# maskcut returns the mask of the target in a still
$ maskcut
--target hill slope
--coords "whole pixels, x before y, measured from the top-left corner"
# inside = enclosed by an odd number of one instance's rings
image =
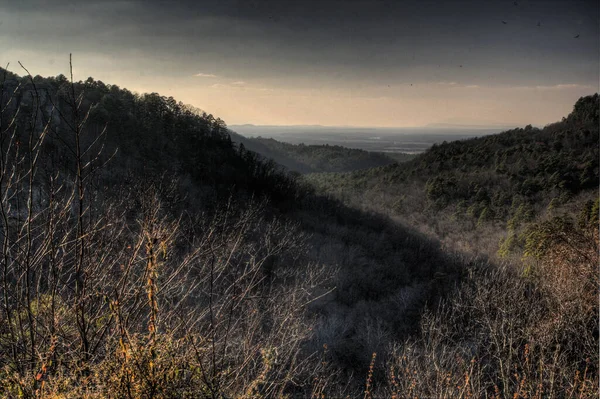
[[[575,104],[573,112],[561,121],[539,129],[530,126],[480,138],[453,142],[436,145],[410,162],[346,174],[316,174],[307,176],[307,180],[323,190],[358,206],[366,204],[372,209],[381,210],[401,218],[408,223],[421,226],[441,238],[446,234],[452,234],[453,224],[460,230],[474,230],[478,223],[505,225],[510,220],[512,225],[533,220],[548,209],[570,204],[574,198],[593,197],[599,181],[598,167],[599,145],[598,116],[599,100],[597,95],[582,98]],[[482,231],[477,231],[471,239],[463,240],[474,244]],[[461,241],[460,233],[450,237],[449,242]]]

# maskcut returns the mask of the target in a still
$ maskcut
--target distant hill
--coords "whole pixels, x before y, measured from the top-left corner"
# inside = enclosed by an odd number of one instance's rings
[[[541,129],[529,126],[479,138],[448,142],[436,145],[407,163],[389,165],[378,168],[343,174],[319,174],[307,176],[307,180],[329,193],[356,205],[365,205],[405,219],[412,224],[426,225],[443,235],[441,224],[453,225],[468,224],[519,223],[533,220],[547,209],[571,203],[573,199],[597,191],[599,178],[599,143],[598,94],[578,99],[571,114],[561,121],[548,125]],[[473,233],[475,242],[480,233]]]
[[[310,145],[285,143],[271,138],[258,137],[248,138],[229,130],[232,141],[243,145],[245,149],[255,152],[283,166],[288,170],[300,173],[331,172],[345,172],[387,165],[397,162],[404,162],[414,158],[414,155],[401,153],[393,154],[386,154],[356,149],[352,149],[336,145]]]

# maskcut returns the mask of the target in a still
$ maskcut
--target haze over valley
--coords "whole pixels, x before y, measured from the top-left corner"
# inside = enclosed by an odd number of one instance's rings
[[[500,132],[507,129],[507,127],[450,126],[452,125],[405,128],[342,127],[312,126],[279,126],[231,125],[229,129],[248,137],[255,137],[272,138],[279,141],[294,144],[319,145],[330,144],[376,152],[417,154],[424,151],[435,143],[441,143],[445,141],[452,141],[481,136]]]

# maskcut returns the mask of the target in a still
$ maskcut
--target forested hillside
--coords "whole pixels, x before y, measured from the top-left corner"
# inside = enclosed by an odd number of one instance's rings
[[[278,164],[284,166],[287,170],[302,173],[329,172],[345,172],[387,165],[397,162],[405,162],[413,158],[413,155],[401,153],[393,154],[386,154],[356,149],[352,149],[335,145],[310,145],[285,143],[272,139],[259,137],[247,138],[233,132],[229,132],[233,141],[244,146],[244,148],[260,154],[266,158],[274,160]]]
[[[407,392],[432,397],[455,396],[440,370],[451,370],[449,376],[462,368],[452,364],[457,357],[462,365],[464,395],[469,395],[486,384],[484,378],[503,382],[494,383],[495,397],[552,397],[546,384],[555,378],[554,369],[563,371],[569,367],[555,363],[562,356],[581,367],[581,372],[569,385],[572,393],[578,388],[583,397],[597,397],[580,378],[592,369],[597,370],[598,358],[594,353],[598,346],[598,226],[599,96],[595,95],[578,99],[571,114],[561,121],[539,129],[529,126],[486,137],[436,145],[410,162],[349,173],[311,174],[304,178],[322,193],[341,200],[349,206],[384,213],[404,226],[409,226],[442,244],[444,251],[472,259],[485,259],[486,268],[469,268],[468,277],[459,284],[454,298],[442,303],[437,312],[422,319],[421,340],[408,347],[401,345],[396,360],[400,397]],[[520,381],[524,386],[516,391],[507,390],[508,380]],[[410,379],[410,370],[420,377]]]
[[[436,145],[410,162],[346,174],[313,174],[307,178],[311,183],[336,196],[358,206],[366,204],[372,209],[384,211],[443,239],[448,236],[447,242],[478,246],[479,240],[493,230],[485,226],[507,227],[510,233],[523,224],[549,213],[561,213],[557,209],[573,207],[582,202],[596,199],[599,178],[598,169],[599,149],[598,116],[599,102],[597,94],[580,99],[575,105],[573,112],[561,121],[539,129],[530,126],[480,138],[453,142]],[[473,231],[465,237],[464,230]]]
[[[593,197],[597,175],[597,97],[581,100],[570,118],[536,133],[534,144],[553,134],[543,147],[531,147],[524,131],[508,132],[519,139],[518,150],[498,142],[494,150],[505,163],[497,181],[510,187],[506,191],[534,208],[522,248],[530,263],[496,263],[473,252],[450,250],[420,225],[411,227],[362,207],[365,198],[386,210],[389,204],[432,221],[472,192],[465,178],[472,176],[483,199],[467,201],[464,215],[489,224],[488,219],[467,210],[479,203],[486,204],[491,221],[501,224],[512,215],[508,199],[493,201],[502,191],[488,180],[496,157],[461,157],[474,151],[488,152],[490,138],[440,145],[405,165],[396,164],[349,174],[313,176],[309,180],[338,186],[341,198],[322,193],[264,157],[235,144],[222,119],[158,94],[138,94],[91,78],[77,82],[65,77],[18,76],[2,69],[0,73],[0,239],[0,397],[122,398],[331,397],[467,397],[564,396],[597,397],[598,363],[597,269],[597,204],[578,200]],[[539,209],[555,190],[559,209],[585,204],[578,220],[541,218]],[[516,159],[532,148],[540,148],[536,163],[513,169]],[[559,154],[542,174],[532,172],[547,151]],[[524,184],[531,175],[538,186],[556,180],[558,189]],[[446,180],[435,183],[435,177],[457,180],[448,193]],[[553,180],[554,172],[570,172]]]

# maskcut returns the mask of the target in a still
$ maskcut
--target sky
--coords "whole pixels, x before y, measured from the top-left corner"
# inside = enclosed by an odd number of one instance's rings
[[[429,0],[183,0],[79,0],[0,0],[0,64],[19,74],[24,74],[17,61],[22,62],[32,74],[46,76],[69,75],[69,56],[72,52],[75,80],[90,77],[140,93],[157,92],[212,113],[229,124],[411,127],[433,124],[522,125],[531,124],[541,126],[561,119],[570,112],[578,97],[599,91],[600,47],[600,6],[598,0],[457,0],[453,1]]]

